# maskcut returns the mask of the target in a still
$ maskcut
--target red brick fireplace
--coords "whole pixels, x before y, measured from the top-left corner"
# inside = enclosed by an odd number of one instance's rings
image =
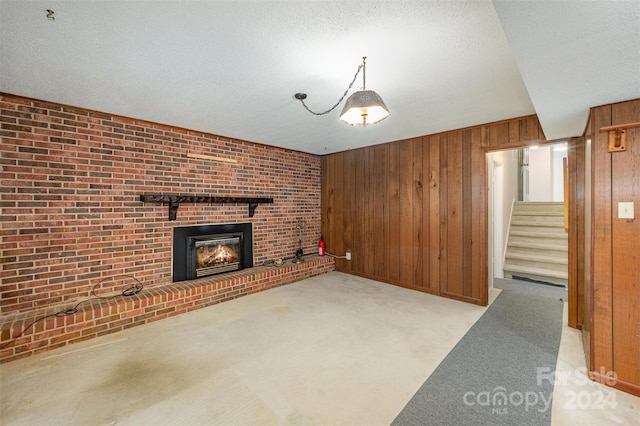
[[[0,108],[1,161],[0,178],[0,263],[0,317],[2,321],[1,360],[10,360],[187,311],[332,270],[333,260],[311,256],[302,264],[277,267],[268,262],[293,256],[298,245],[297,220],[304,220],[303,243],[304,253],[315,253],[320,233],[320,160],[319,156],[164,125],[1,93]],[[174,283],[172,277],[172,251],[174,227],[215,224],[251,223],[253,236],[253,268]],[[168,203],[142,202],[142,194],[188,195],[192,196],[272,198],[274,203],[258,204],[250,214],[246,203],[181,203],[170,221]],[[70,308],[93,295],[92,291],[99,282],[100,295],[117,295],[128,275],[145,285],[142,291],[134,295],[84,303],[76,314],[51,318],[38,322],[16,341],[13,337],[36,318]]]

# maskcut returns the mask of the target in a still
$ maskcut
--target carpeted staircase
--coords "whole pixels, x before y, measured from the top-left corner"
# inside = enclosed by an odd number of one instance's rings
[[[504,274],[505,278],[519,277],[566,286],[568,277],[568,243],[567,234],[564,228],[564,210],[562,202],[515,202],[513,208],[504,265]]]

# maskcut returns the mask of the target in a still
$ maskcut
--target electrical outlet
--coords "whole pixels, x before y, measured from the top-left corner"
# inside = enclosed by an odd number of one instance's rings
[[[625,219],[634,219],[634,203],[632,202],[619,202],[618,205],[618,218]]]
[[[346,260],[351,260],[351,253],[352,252],[348,251],[346,253]]]

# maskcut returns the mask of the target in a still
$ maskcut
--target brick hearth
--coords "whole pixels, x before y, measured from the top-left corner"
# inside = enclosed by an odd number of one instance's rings
[[[0,347],[7,347],[0,350],[0,363],[17,359],[122,330],[184,313],[332,271],[334,267],[334,259],[328,256],[320,257],[315,255],[306,257],[303,264],[286,264],[282,266],[263,266],[246,269],[241,271],[194,280],[158,286],[146,286],[137,294],[130,296],[119,296],[105,300],[95,299],[80,305],[77,313],[65,316],[47,318],[36,323],[21,336],[14,340],[27,327],[37,319],[71,308],[76,304],[54,306],[24,313],[2,316]]]

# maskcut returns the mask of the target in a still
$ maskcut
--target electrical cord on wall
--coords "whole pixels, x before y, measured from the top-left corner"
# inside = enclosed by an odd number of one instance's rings
[[[128,297],[138,294],[143,290],[144,286],[140,280],[133,276],[128,274],[121,274],[111,277],[107,277],[101,280],[92,287],[91,293],[91,297],[78,303],[73,307],[68,309],[62,310],[52,314],[41,316],[30,323],[18,334],[12,337],[11,340],[0,346],[0,350],[7,348],[36,324],[48,318],[57,317],[62,317],[72,315],[78,312],[79,308],[82,304],[90,302],[94,300],[107,300],[121,296]],[[134,281],[134,283],[123,287],[120,293],[109,296],[99,296],[96,292],[99,286],[110,280],[118,279],[119,278],[126,278]],[[292,257],[280,258],[263,262],[263,266],[271,264],[278,267],[282,266],[285,261],[294,259],[296,257]]]
[[[291,256],[283,258],[278,258],[264,261],[261,266],[266,266],[271,265],[281,267],[279,266],[283,266],[285,261],[295,259],[295,256]],[[302,254],[303,258],[304,257],[313,255],[313,253]]]
[[[283,266],[285,261],[294,259],[296,257],[294,256],[290,256],[290,257],[271,259],[273,260],[268,260],[264,262],[263,262],[262,266],[272,265],[275,266],[279,266],[277,267]]]
[[[346,256],[341,256],[335,255],[331,253],[325,252],[325,255],[335,258],[340,259],[349,259],[349,257],[345,255]]]
[[[136,277],[126,274],[120,274],[112,277],[108,277],[101,280],[91,288],[91,297],[76,304],[74,307],[51,314],[40,317],[29,324],[17,335],[0,347],[0,350],[7,348],[19,338],[24,335],[27,331],[37,323],[51,317],[62,317],[72,315],[78,312],[78,308],[83,304],[95,300],[109,300],[121,296],[128,297],[133,296],[139,293],[143,290],[144,286]],[[119,278],[124,278],[134,280],[133,284],[126,285],[121,289],[120,293],[109,296],[99,296],[96,292],[97,288],[108,280],[118,279]]]

